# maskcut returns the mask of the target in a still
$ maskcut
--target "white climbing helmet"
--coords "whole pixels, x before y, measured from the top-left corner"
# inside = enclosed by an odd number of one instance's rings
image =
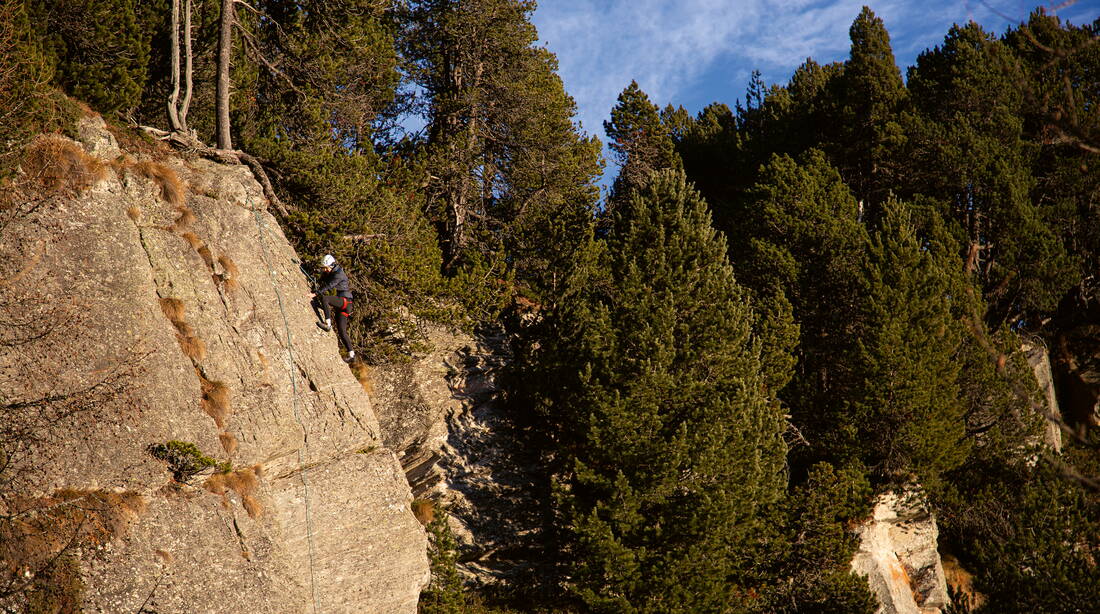
[[[329,268],[333,268],[336,263],[335,258],[330,254],[325,254],[321,262],[323,267]]]

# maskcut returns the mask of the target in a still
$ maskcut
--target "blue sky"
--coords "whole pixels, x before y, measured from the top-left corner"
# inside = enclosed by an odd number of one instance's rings
[[[559,57],[559,73],[578,106],[578,119],[586,132],[603,137],[602,125],[621,90],[634,78],[655,103],[681,105],[694,114],[711,102],[733,103],[744,95],[752,70],[760,70],[765,83],[786,83],[794,69],[810,56],[820,63],[846,60],[850,44],[847,30],[865,3],[871,7],[889,30],[895,55],[903,74],[921,51],[939,44],[952,24],[973,20],[996,34],[1025,19],[1036,3],[1015,0],[541,0],[533,18],[542,42]],[[1076,24],[1089,23],[1100,15],[1100,0],[1060,1],[1045,5],[1048,11]]]

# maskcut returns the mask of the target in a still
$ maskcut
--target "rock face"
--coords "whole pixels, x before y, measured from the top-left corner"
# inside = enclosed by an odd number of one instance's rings
[[[405,365],[393,365],[375,375],[380,418],[386,445],[398,452],[417,497],[429,498],[447,510],[448,523],[459,544],[458,568],[467,580],[487,585],[523,573],[539,573],[529,568],[531,556],[515,556],[538,535],[540,505],[530,499],[536,474],[531,460],[524,457],[524,446],[515,439],[508,416],[498,404],[496,379],[502,366],[508,359],[506,338],[497,331],[473,336],[429,326],[427,337],[433,351]]]
[[[410,510],[411,494],[396,455],[384,445],[370,397],[339,358],[336,337],[317,330],[293,250],[267,210],[260,186],[247,168],[157,153],[159,160],[121,158],[118,146],[99,118],[86,118],[78,132],[98,179],[76,196],[51,200],[6,231],[0,261],[23,260],[27,266],[0,288],[0,305],[27,303],[64,315],[58,331],[0,355],[3,392],[11,399],[87,394],[89,387],[100,397],[43,429],[32,460],[19,469],[32,477],[38,501],[74,489],[129,493],[143,502],[125,525],[105,539],[77,543],[85,612],[336,612],[413,613],[428,576],[426,536]],[[152,446],[187,441],[205,456],[232,463],[233,472],[218,476],[209,468],[180,484],[172,473],[189,459],[151,454]]]
[[[1058,402],[1051,365],[1048,352],[1044,346],[1037,344],[1025,344],[1022,348],[1029,364],[1034,372],[1037,382],[1044,395],[1048,417],[1053,417],[1058,419],[1062,417]],[[1043,437],[1043,442],[1057,452],[1061,452],[1062,444],[1062,432],[1057,422],[1047,419]]]
[[[891,492],[880,496],[875,503],[872,519],[859,528],[860,546],[852,562],[853,571],[866,577],[872,591],[880,602],[879,614],[938,614],[949,602],[944,573],[937,548],[938,531],[934,518],[912,494],[900,496]]]

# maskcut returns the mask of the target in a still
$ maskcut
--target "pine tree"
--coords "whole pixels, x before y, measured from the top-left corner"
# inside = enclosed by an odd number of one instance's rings
[[[920,55],[909,79],[919,117],[913,119],[911,154],[917,172],[908,181],[908,191],[941,200],[945,205],[943,215],[952,222],[955,234],[963,247],[964,266],[978,281],[992,310],[988,320],[993,324],[1052,309],[1071,283],[1075,266],[1047,220],[1047,214],[1033,203],[1031,194],[1036,184],[1030,170],[1035,150],[1023,140],[1020,83],[1023,78],[1006,47],[972,23],[964,27],[953,26],[942,46]]]
[[[1043,213],[1043,218],[1079,267],[1072,278],[1086,278],[1100,268],[1100,208],[1096,207],[1094,196],[1100,188],[1100,165],[1096,161],[1100,140],[1100,91],[1094,76],[1100,68],[1100,49],[1094,44],[1098,23],[1075,26],[1037,9],[1026,23],[1002,36],[1003,43],[1012,50],[1024,78],[1020,82],[1023,98],[1024,138],[1039,148],[1031,170],[1036,182],[1030,198]],[[1068,307],[1082,300],[1080,286],[1076,284],[1063,299],[1058,319],[1073,321],[1081,311]]]
[[[855,574],[850,567],[859,540],[850,529],[853,523],[862,521],[870,514],[872,488],[861,467],[852,465],[837,469],[827,463],[818,463],[809,469],[806,479],[792,488],[778,505],[766,531],[765,550],[759,558],[758,572],[764,587],[752,611],[764,614],[872,614],[880,605],[871,593],[866,579]]]
[[[865,5],[850,28],[851,47],[850,56],[844,65],[842,77],[834,81],[833,102],[837,107],[829,113],[832,127],[830,141],[825,147],[832,155],[832,160],[858,199],[863,200],[871,211],[886,198],[895,180],[904,173],[896,167],[895,152],[905,138],[897,117],[906,98],[906,91],[892,51],[889,35],[881,19]]]
[[[572,121],[577,108],[556,73],[557,59],[545,49],[527,49],[519,62],[509,68],[514,73],[506,80],[509,88],[498,95],[511,106],[495,117],[492,133],[509,135],[508,139],[495,139],[489,151],[497,175],[494,183],[484,188],[498,193],[487,210],[492,219],[501,223],[499,232],[511,273],[515,276],[520,291],[543,304],[552,302],[559,293],[561,272],[567,269],[590,230],[598,199],[597,179],[602,166],[599,141],[594,137],[581,137]]]
[[[783,484],[782,414],[766,400],[760,375],[759,349],[751,334],[752,312],[726,261],[724,242],[710,226],[704,203],[676,171],[661,171],[618,212],[604,249],[596,243],[588,272],[579,275],[557,318],[559,335],[544,348],[552,364],[541,392],[554,413],[561,463],[561,512],[571,533],[572,585],[577,595],[597,612],[725,612],[744,597],[745,561],[739,558],[740,546],[753,541],[760,508],[776,499]]]
[[[960,483],[965,495],[964,504],[954,510],[960,519],[968,519],[963,531],[951,530],[946,537],[965,567],[975,574],[974,587],[987,600],[983,610],[1019,614],[1030,612],[1066,613],[1087,611],[1100,597],[1094,554],[1100,546],[1100,499],[1095,491],[1068,480],[1060,470],[1064,462],[1086,467],[1089,474],[1097,475],[1096,450],[1090,450],[1091,463],[1075,456],[1065,460],[1044,459],[1034,466],[1023,463],[989,465],[977,481]]]
[[[30,4],[35,23],[56,65],[56,79],[71,96],[84,101],[103,113],[129,110],[136,106],[145,87],[153,28],[149,27],[152,20],[167,13],[165,0],[145,3],[129,0],[94,1],[86,0],[31,0]]]
[[[17,170],[26,142],[40,132],[56,132],[69,128],[78,111],[72,103],[53,90],[52,84],[55,73],[55,62],[43,47],[42,40],[25,3],[21,2],[9,2],[0,6],[0,107],[3,111],[0,120],[0,141],[6,145],[0,153],[0,180],[6,179]],[[6,193],[1,199],[0,211],[10,205]]]
[[[616,104],[611,111],[611,119],[604,122],[604,129],[608,138],[613,160],[620,167],[613,186],[608,206],[611,210],[630,199],[631,192],[645,184],[653,172],[665,169],[681,170],[683,166],[667,128],[663,125],[658,109],[636,82],[632,81],[619,95]]]
[[[862,384],[851,397],[846,416],[833,428],[844,439],[853,434],[854,438],[834,445],[858,449],[863,462],[887,480],[903,481],[913,476],[928,488],[937,486],[942,474],[960,465],[968,452],[959,386],[959,366],[956,360],[962,330],[951,314],[949,279],[929,251],[918,240],[906,205],[890,200],[885,204],[882,222],[869,244],[864,269],[856,371]]]
[[[858,385],[851,363],[841,358],[855,354],[859,317],[859,267],[867,232],[858,219],[857,204],[838,173],[820,151],[811,150],[798,162],[786,156],[776,156],[762,169],[760,182],[746,194],[739,210],[730,214],[731,259],[742,283],[762,297],[780,297],[790,303],[791,318],[798,323],[797,346],[792,353],[797,360],[792,381],[777,395],[789,406],[793,422],[812,445],[793,450],[796,473],[821,460],[834,458],[825,437],[835,426],[840,401]]]
[[[420,155],[429,172],[426,209],[439,235],[448,274],[491,279],[517,274],[526,292],[543,299],[556,283],[552,268],[570,259],[596,205],[595,179],[600,171],[597,140],[579,137],[572,123],[575,107],[555,73],[557,60],[547,50],[536,48],[537,33],[529,18],[535,3],[528,0],[426,0],[409,3],[400,16],[400,46],[413,83],[422,88],[427,109],[427,142]],[[471,267],[478,261],[487,269],[475,273]]]

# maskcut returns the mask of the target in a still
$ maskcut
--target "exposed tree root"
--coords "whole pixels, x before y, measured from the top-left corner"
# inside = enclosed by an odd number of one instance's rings
[[[203,157],[227,164],[247,164],[261,185],[264,195],[270,203],[284,220],[289,216],[289,211],[295,209],[283,203],[276,194],[268,175],[261,162],[250,154],[237,150],[228,150],[211,147],[201,142],[194,134],[180,131],[166,131],[151,126],[135,125],[135,127],[183,151],[193,152]]]

